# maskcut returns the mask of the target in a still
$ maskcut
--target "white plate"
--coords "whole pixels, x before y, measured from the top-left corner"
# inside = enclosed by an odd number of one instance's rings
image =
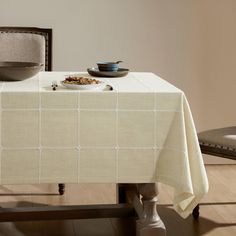
[[[106,85],[106,83],[102,82],[98,84],[91,84],[85,85],[71,84],[63,83],[65,82],[61,81],[61,84],[66,87],[70,89],[85,90],[101,90],[105,89]]]

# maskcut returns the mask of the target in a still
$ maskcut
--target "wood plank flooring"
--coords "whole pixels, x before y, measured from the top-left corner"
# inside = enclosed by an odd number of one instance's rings
[[[202,201],[200,208],[200,217],[197,222],[191,217],[184,219],[180,218],[171,207],[172,189],[165,185],[160,185],[160,190],[158,211],[167,228],[167,236],[204,236],[232,236],[236,235],[236,165],[206,165],[210,186],[210,191]],[[116,186],[112,184],[82,184],[78,185],[70,184],[66,184],[66,192],[64,196],[57,195],[57,185],[10,185],[0,186],[0,206],[4,207],[58,205],[95,204],[116,203]],[[89,220],[42,221],[28,222],[14,222],[0,223],[0,236],[127,236],[135,235],[135,219],[91,219]]]

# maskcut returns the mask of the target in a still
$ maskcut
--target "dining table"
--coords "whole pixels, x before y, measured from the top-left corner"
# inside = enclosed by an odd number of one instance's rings
[[[92,77],[85,72],[41,72],[27,80],[12,82],[0,81],[0,130],[1,134],[0,143],[0,185],[10,184],[75,183],[112,183],[117,184],[120,194],[115,205],[92,206],[57,207],[53,206],[46,210],[41,208],[27,209],[0,209],[0,221],[27,220],[30,215],[32,220],[55,218],[65,218],[68,211],[67,218],[85,218],[85,212],[89,212],[88,217],[114,217],[121,217],[125,215],[136,215],[136,234],[140,236],[153,235],[166,235],[165,226],[158,214],[156,207],[158,203],[158,182],[173,187],[173,207],[180,217],[187,218],[208,190],[208,181],[193,119],[187,99],[184,92],[153,73],[145,72],[130,72],[124,77],[110,78],[106,77],[94,78],[107,84],[105,89],[79,90],[65,87],[61,82],[68,76]],[[39,216],[40,211],[46,213]]]

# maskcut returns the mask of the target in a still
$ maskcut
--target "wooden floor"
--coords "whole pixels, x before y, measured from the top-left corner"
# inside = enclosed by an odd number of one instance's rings
[[[200,217],[197,222],[191,217],[185,220],[181,219],[173,210],[171,206],[172,189],[164,185],[160,185],[160,191],[158,211],[167,228],[167,236],[196,236],[200,235],[209,236],[236,236],[236,165],[208,165],[206,166],[210,184],[210,189],[209,193],[203,200],[200,209]],[[68,184],[66,187],[66,194],[62,196],[57,195],[57,185],[42,185],[0,186],[0,202],[1,207],[31,206],[56,205],[65,205],[111,203],[115,203],[116,189],[115,185],[103,184],[98,185],[90,184],[84,184],[76,185]],[[97,219],[95,220],[78,220],[56,221],[16,222],[0,223],[0,236],[106,236],[130,236],[135,235],[135,223],[134,219]]]

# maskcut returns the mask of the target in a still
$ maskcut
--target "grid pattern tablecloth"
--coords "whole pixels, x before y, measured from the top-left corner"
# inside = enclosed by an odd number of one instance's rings
[[[122,78],[101,78],[113,87],[114,91],[87,91],[69,90],[60,86],[55,92],[51,88],[52,81],[58,81],[58,85],[63,80],[66,73],[60,72],[42,72],[36,76],[25,81],[8,83],[4,82],[0,84],[1,90],[1,184],[67,183],[140,183],[161,182],[173,186],[175,190],[174,202],[176,210],[185,218],[208,190],[208,183],[194,125],[189,107],[183,92],[151,73],[131,73],[127,76]]]

